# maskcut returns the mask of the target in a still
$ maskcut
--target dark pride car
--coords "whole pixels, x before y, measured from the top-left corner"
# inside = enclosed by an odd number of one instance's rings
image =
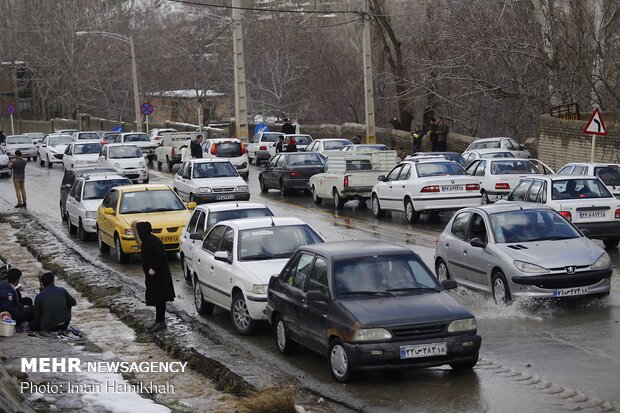
[[[415,367],[430,367],[448,364],[454,369],[472,369],[477,362],[481,339],[477,334],[476,320],[471,313],[453,299],[445,290],[457,286],[449,280],[442,286],[433,274],[417,255],[407,248],[390,243],[372,240],[334,242],[301,247],[294,254],[279,275],[271,278],[268,293],[267,316],[276,333],[276,344],[281,354],[291,354],[298,343],[327,356],[331,374],[339,382],[348,381],[355,370],[374,368]]]
[[[325,159],[320,153],[298,152],[287,152],[278,154],[271,159],[264,169],[259,175],[259,182],[262,193],[266,193],[270,188],[279,189],[282,195],[286,195],[291,190],[309,190],[309,181],[310,177],[324,170]]]

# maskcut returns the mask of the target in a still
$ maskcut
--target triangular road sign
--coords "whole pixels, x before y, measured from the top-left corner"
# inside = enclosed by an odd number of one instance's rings
[[[603,136],[607,136],[607,130],[602,120],[599,108],[595,108],[591,117],[589,121],[583,131],[584,134],[596,135]]]

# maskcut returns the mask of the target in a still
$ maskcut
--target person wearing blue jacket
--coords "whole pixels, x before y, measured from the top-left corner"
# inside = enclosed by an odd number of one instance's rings
[[[35,297],[34,308],[34,316],[35,320],[31,329],[52,332],[66,330],[71,320],[71,308],[77,304],[76,300],[69,293],[66,289],[54,285],[54,274],[50,272],[46,272],[41,277],[41,281],[42,291]]]
[[[9,312],[13,320],[14,320],[19,324],[23,322],[33,322],[33,312],[32,301],[28,299],[22,298],[21,294],[19,291],[21,287],[19,282],[22,272],[16,268],[12,268],[8,271],[6,280],[0,282],[0,312],[5,311]]]

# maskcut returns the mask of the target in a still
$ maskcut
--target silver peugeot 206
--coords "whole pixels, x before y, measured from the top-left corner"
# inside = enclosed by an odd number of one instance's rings
[[[608,295],[610,291],[610,278],[612,274],[611,260],[607,253],[557,212],[545,206],[516,202],[507,202],[462,209],[455,214],[439,237],[436,244],[435,263],[436,274],[440,282],[446,279],[453,279],[460,285],[490,293],[497,303],[507,303],[518,297],[558,298],[589,295]]]

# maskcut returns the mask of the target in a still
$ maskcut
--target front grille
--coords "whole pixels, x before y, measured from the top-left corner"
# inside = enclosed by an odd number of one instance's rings
[[[212,191],[215,192],[234,192],[234,187],[221,187],[217,188],[212,188]]]
[[[571,288],[588,286],[596,284],[602,280],[607,277],[600,276],[602,277],[591,279],[586,281],[582,280],[566,280],[568,279],[553,281],[554,280],[544,281],[535,284],[536,287],[546,289],[556,289]]]
[[[171,244],[164,244],[165,250],[175,250],[179,249],[179,243],[175,243]]]
[[[175,233],[178,229],[180,227],[170,227],[166,228],[169,233]]]
[[[161,233],[162,232],[162,228],[153,228],[152,231],[152,233],[157,234]]]
[[[419,325],[400,326],[391,328],[391,331],[394,337],[404,339],[429,337],[437,335],[443,333],[446,327],[446,324],[431,324],[423,325],[417,324]]]
[[[566,270],[566,266],[562,267],[552,268],[549,268],[550,271],[560,271],[565,272]],[[590,266],[588,265],[584,265],[582,266],[577,266],[575,267],[577,271],[588,268]]]
[[[129,173],[124,175],[129,179],[136,179],[140,177],[140,175],[138,174],[133,173]]]

